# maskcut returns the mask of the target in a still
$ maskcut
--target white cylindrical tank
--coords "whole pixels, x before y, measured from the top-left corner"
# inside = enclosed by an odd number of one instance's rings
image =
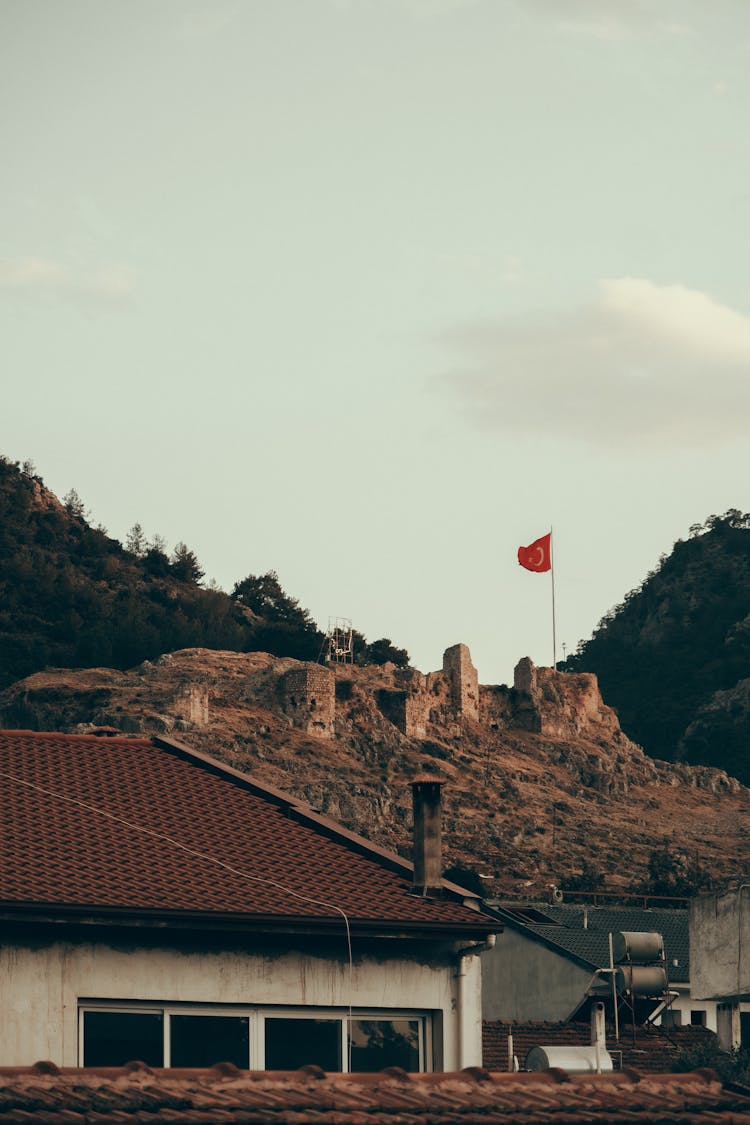
[[[655,932],[631,932],[625,931],[613,934],[613,954],[615,962],[620,962],[628,959],[637,962],[650,962],[662,960],[664,955],[664,944],[662,934]]]
[[[538,1071],[553,1068],[558,1068],[570,1073],[585,1073],[597,1071],[596,1046],[538,1046],[531,1049],[526,1056],[525,1067],[526,1071]],[[599,1056],[599,1069],[603,1072],[613,1071],[612,1057],[606,1049],[600,1047],[598,1052]]]

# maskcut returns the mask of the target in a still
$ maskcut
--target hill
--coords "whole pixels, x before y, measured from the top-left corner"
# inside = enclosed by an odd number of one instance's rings
[[[105,727],[134,733],[153,732],[179,739],[306,800],[317,809],[382,844],[408,854],[411,819],[409,780],[425,769],[445,780],[445,864],[459,880],[471,879],[484,894],[547,894],[550,885],[614,892],[639,890],[678,895],[708,880],[720,882],[749,866],[750,840],[744,828],[750,814],[750,792],[720,771],[652,761],[622,733],[614,712],[603,703],[594,676],[535,668],[527,658],[518,663],[513,687],[480,685],[467,648],[457,644],[446,651],[442,669],[426,674],[393,666],[320,665],[270,656],[192,649],[170,654],[128,670],[52,670],[29,677],[0,693],[0,726],[74,731]]]
[[[590,640],[583,642],[564,666],[569,670],[595,672],[607,699],[617,711],[624,730],[653,757],[719,766],[746,783],[750,783],[750,613],[750,515],[733,510],[690,528],[690,539],[678,542],[643,583],[603,618]]]
[[[748,600],[750,518],[734,513],[707,521],[607,618],[562,674],[520,660],[513,685],[480,685],[465,645],[447,649],[443,669],[425,675],[408,666],[408,654],[385,638],[370,644],[356,633],[355,664],[324,666],[314,662],[325,639],[308,612],[284,592],[275,573],[241,579],[229,594],[202,586],[200,564],[184,543],[168,558],[161,542],[145,543],[137,526],[124,546],[88,521],[75,493],[59,501],[32,470],[0,458],[0,725],[68,730],[110,726],[124,731],[169,733],[295,794],[381,843],[401,850],[410,836],[409,778],[426,769],[441,774],[446,783],[446,862],[487,893],[544,892],[550,885],[681,894],[709,879],[721,881],[747,866],[750,793],[724,771],[652,760],[630,739],[637,736],[654,755],[723,761],[718,751],[735,745],[739,768],[750,706]],[[587,670],[600,657],[607,693],[624,715],[626,736]]]
[[[250,575],[235,584],[231,594],[201,586],[203,574],[194,553],[181,542],[169,558],[160,539],[147,544],[137,524],[130,533],[128,549],[102,529],[89,526],[82,502],[73,491],[62,504],[32,470],[0,456],[0,688],[47,667],[108,667],[123,669],[185,646],[238,651],[261,651],[303,659],[316,659],[326,638],[305,609],[282,589],[276,574]],[[356,634],[356,655],[359,662],[408,661],[408,654],[384,638],[369,644],[361,634]]]

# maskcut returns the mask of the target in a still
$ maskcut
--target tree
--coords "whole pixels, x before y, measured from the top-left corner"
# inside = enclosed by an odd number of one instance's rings
[[[179,580],[199,585],[205,574],[199,563],[196,554],[183,542],[179,542],[176,546],[170,560],[173,573]]]
[[[655,896],[674,897],[691,897],[708,886],[710,880],[706,872],[700,865],[696,856],[693,862],[683,853],[673,853],[666,845],[651,852],[648,861],[648,876],[641,889],[642,893]]]
[[[63,498],[63,503],[69,514],[78,519],[86,521],[86,510],[83,502],[75,488],[71,488],[67,494]]]
[[[276,571],[270,571],[260,576],[250,575],[234,586],[231,596],[260,619],[254,626],[251,651],[265,651],[278,656],[290,656],[302,660],[315,660],[319,655],[324,638],[308,611],[302,607],[296,599],[287,595],[281,586]]]
[[[147,545],[149,549],[158,552],[166,557],[167,551],[167,543],[165,538],[158,533],[155,533]]]
[[[147,547],[146,540],[142,526],[139,522],[136,522],[127,534],[126,539],[125,546],[127,550],[138,558],[142,558],[146,555]]]
[[[364,652],[365,662],[380,665],[390,662],[401,668],[409,667],[409,655],[407,649],[397,648],[389,638],[382,638],[366,645]]]
[[[261,576],[248,575],[245,579],[235,584],[231,596],[259,616],[271,622],[290,625],[303,629],[316,628],[314,621],[308,611],[299,605],[298,600],[286,594],[279,582],[278,574],[272,570]]]

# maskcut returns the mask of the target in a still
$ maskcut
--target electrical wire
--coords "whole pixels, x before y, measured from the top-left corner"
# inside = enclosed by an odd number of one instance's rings
[[[347,1005],[348,1019],[351,1028],[353,1016],[353,959],[351,929],[348,914],[337,905],[307,896],[277,881],[249,874],[212,855],[200,852],[168,835],[138,824],[78,798],[68,796],[0,769],[0,777],[24,786],[53,799],[62,801],[93,813],[175,847],[193,857],[215,865],[247,881],[272,887],[279,890],[293,898],[334,911],[343,918],[347,944],[349,1001]],[[352,1042],[350,1029],[347,1037],[348,1070],[351,1070],[351,1058]]]

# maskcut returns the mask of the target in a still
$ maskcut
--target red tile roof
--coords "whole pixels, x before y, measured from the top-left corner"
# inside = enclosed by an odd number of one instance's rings
[[[0,1122],[14,1123],[43,1121],[48,1125],[120,1125],[167,1122],[177,1125],[210,1125],[214,1123],[303,1125],[456,1125],[461,1122],[491,1125],[558,1123],[566,1125],[672,1122],[705,1125],[750,1125],[750,1091],[723,1087],[713,1072],[704,1070],[678,1075],[638,1075],[635,1071],[602,1075],[568,1076],[559,1071],[490,1075],[487,1071],[410,1075],[394,1070],[364,1075],[326,1075],[313,1066],[292,1073],[240,1072],[227,1063],[206,1071],[150,1070],[139,1063],[118,1070],[57,1070],[50,1064],[39,1064],[33,1069],[0,1069]]]
[[[463,905],[456,893],[435,901],[410,895],[411,865],[317,815],[294,798],[257,784],[249,777],[169,740],[11,731],[0,731],[0,905],[15,907],[83,908],[99,911],[197,912],[210,915],[237,916],[247,923],[301,918],[311,923],[342,925],[342,910],[353,925],[378,930],[450,930],[479,937],[499,926]]]
[[[615,1041],[614,1028],[608,1025],[606,1044],[616,1069],[628,1068],[651,1073],[668,1073],[681,1052],[717,1042],[715,1034],[706,1028],[692,1025],[670,1028],[668,1032],[656,1026],[644,1025],[636,1028],[635,1039],[630,1024],[623,1023],[619,1042]],[[484,1021],[482,1030],[483,1050],[483,1065],[490,1070],[506,1071],[508,1066],[508,1035],[513,1036],[513,1052],[522,1068],[529,1051],[535,1047],[588,1046],[590,1042],[590,1025],[586,1023],[561,1023]]]

